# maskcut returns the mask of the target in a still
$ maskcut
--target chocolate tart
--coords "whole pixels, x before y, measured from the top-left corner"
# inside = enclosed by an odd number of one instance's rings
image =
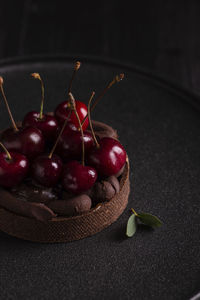
[[[51,220],[44,222],[38,220],[30,217],[21,215],[4,208],[0,208],[0,230],[12,236],[26,240],[35,242],[50,243],[68,242],[81,239],[93,235],[107,227],[117,220],[127,206],[130,189],[129,174],[129,165],[128,158],[125,167],[119,181],[120,189],[108,202],[104,202],[97,204],[97,206],[79,215],[68,217],[64,217],[60,216],[51,218]],[[108,125],[98,122],[94,122],[100,134],[106,130],[116,134],[112,137],[117,138],[116,132]],[[35,205],[44,205],[40,203]],[[4,194],[0,194],[0,198]],[[6,198],[2,201],[6,202]]]

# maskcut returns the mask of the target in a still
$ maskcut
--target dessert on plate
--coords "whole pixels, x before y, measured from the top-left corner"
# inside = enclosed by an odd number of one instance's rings
[[[1,150],[0,155],[0,230],[16,237],[37,242],[64,242],[76,240],[95,234],[111,224],[118,218],[127,205],[129,193],[129,165],[126,151],[119,141],[116,131],[108,125],[101,122],[91,120],[91,113],[100,99],[111,86],[123,78],[123,74],[118,75],[109,83],[100,96],[93,100],[96,93],[92,92],[87,107],[83,102],[74,99],[72,92],[72,82],[80,66],[80,62],[76,62],[68,91],[68,99],[57,106],[54,112],[43,114],[44,100],[44,84],[39,73],[31,73],[32,77],[40,81],[42,97],[40,111],[31,111],[26,114],[22,122],[16,123],[13,117],[3,89],[3,78],[0,76],[0,89],[11,121],[12,127],[6,129],[1,132],[0,145]]]

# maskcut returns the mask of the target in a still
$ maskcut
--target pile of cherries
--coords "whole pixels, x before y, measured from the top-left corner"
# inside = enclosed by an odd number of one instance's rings
[[[12,128],[7,129],[2,132],[0,140],[1,151],[0,154],[0,186],[6,188],[10,188],[19,184],[27,177],[32,178],[41,185],[47,187],[55,187],[58,183],[62,185],[63,189],[71,193],[78,194],[85,192],[92,187],[98,178],[105,178],[119,173],[126,161],[126,152],[122,145],[115,139],[110,137],[96,138],[91,121],[90,113],[100,99],[113,84],[123,78],[123,74],[116,76],[114,80],[106,87],[100,96],[91,107],[91,103],[94,96],[94,91],[92,94],[87,107],[84,103],[74,99],[71,93],[72,83],[76,73],[80,66],[80,62],[76,62],[73,74],[68,91],[68,100],[60,103],[52,114],[43,114],[44,96],[44,85],[39,73],[30,74],[40,81],[42,94],[41,107],[40,112],[33,111],[26,114],[21,125],[17,126],[14,120],[5,95],[3,87],[3,78],[0,76],[0,87],[12,124]],[[90,130],[87,129],[90,123]]]

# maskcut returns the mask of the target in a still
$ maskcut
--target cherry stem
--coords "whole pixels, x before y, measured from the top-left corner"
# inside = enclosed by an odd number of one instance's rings
[[[97,148],[101,147],[100,146],[96,138],[95,132],[94,132],[91,119],[91,112],[90,105],[91,107],[91,102],[95,94],[95,92],[93,91],[89,100],[88,105],[88,115],[89,123],[93,138],[95,142]]]
[[[4,145],[0,142],[0,146],[2,147],[5,152],[7,156],[8,160],[12,160],[12,158],[9,152]]]
[[[135,216],[138,216],[137,212],[132,208],[131,209]]]
[[[80,119],[76,109],[76,103],[74,98],[72,94],[73,93],[69,93],[69,98],[70,96],[69,103],[71,110],[73,110],[75,114],[79,124],[80,132],[81,130],[82,142],[82,164],[84,167],[85,163],[85,151],[84,138],[83,131]]]
[[[13,128],[15,131],[19,131],[12,115],[11,111],[9,107],[8,102],[5,95],[3,87],[3,77],[0,76],[0,87],[1,91],[5,104],[7,108],[8,113],[12,124]]]
[[[33,73],[30,75],[34,78],[39,80],[41,84],[41,103],[40,110],[39,119],[42,119],[43,117],[44,100],[44,83],[42,79],[41,78],[41,77],[39,73]]]
[[[97,98],[93,104],[91,108],[91,112],[94,109],[97,104],[105,94],[116,82],[120,82],[124,77],[124,76],[123,72],[122,74],[116,75],[114,79],[109,83]],[[88,113],[84,118],[82,122],[82,126],[83,125],[88,116]]]
[[[60,138],[62,135],[67,123],[69,120],[71,116],[72,111],[71,109],[67,117],[64,122],[61,130],[53,147],[51,151],[52,152],[50,152],[48,157],[51,158],[52,158],[52,156],[56,148]]]
[[[74,66],[74,70],[72,76],[72,78],[71,78],[68,90],[68,93],[71,93],[72,85],[73,82],[77,72],[79,69],[81,65],[82,64],[78,61],[77,61]]]

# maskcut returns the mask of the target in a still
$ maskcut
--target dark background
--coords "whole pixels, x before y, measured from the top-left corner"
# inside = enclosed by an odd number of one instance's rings
[[[177,81],[188,87],[200,92],[200,38],[200,23],[199,19],[200,11],[200,1],[196,0],[152,1],[145,0],[135,1],[121,1],[117,0],[101,1],[82,1],[22,0],[18,1],[6,0],[1,0],[0,19],[0,58],[39,54],[66,54],[77,58],[81,54],[119,60],[144,67]]]

